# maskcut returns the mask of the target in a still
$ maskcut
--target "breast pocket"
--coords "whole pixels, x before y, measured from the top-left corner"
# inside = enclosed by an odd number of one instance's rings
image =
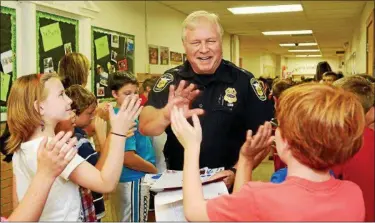
[[[230,107],[222,106],[223,105],[218,105],[214,107],[213,108],[211,112],[211,118],[214,122],[215,124],[215,128],[230,128],[230,126],[234,118],[234,113],[235,115],[234,108]]]

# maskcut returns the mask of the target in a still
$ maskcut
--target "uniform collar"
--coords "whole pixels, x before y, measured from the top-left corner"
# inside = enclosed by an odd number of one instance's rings
[[[230,67],[228,66],[228,62],[224,60],[222,60],[218,68],[215,73],[215,80],[222,82],[229,83],[233,83],[235,80],[233,78]],[[178,73],[180,76],[187,79],[194,78],[196,74],[194,72],[191,67],[191,66],[187,59],[181,67],[180,66],[180,70]]]

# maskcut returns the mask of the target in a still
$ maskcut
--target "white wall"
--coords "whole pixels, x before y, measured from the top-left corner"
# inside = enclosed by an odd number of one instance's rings
[[[240,56],[242,59],[242,67],[247,70],[254,74],[255,77],[261,77],[259,76],[267,77],[271,77],[280,76],[280,70],[279,72],[281,61],[281,57],[275,54],[271,53],[252,51],[246,51],[242,50],[241,52],[240,50]]]
[[[374,8],[374,1],[368,1],[365,6],[363,10],[360,18],[353,33],[352,38],[349,43],[349,47],[346,51],[345,56],[345,66],[346,70],[345,74],[357,74],[366,72],[366,21]]]

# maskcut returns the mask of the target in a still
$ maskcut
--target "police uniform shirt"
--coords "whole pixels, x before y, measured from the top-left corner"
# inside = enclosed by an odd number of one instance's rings
[[[254,134],[259,126],[273,117],[273,110],[266,96],[258,82],[251,73],[239,68],[229,61],[223,60],[213,75],[199,75],[194,73],[188,61],[181,65],[165,72],[158,80],[150,93],[146,106],[152,106],[159,109],[164,107],[168,101],[169,87],[172,83],[177,87],[181,80],[185,80],[189,83],[194,83],[201,93],[192,101],[191,108],[202,108],[205,113],[199,117],[202,128],[202,140],[200,156],[200,167],[206,167],[213,168],[222,167],[229,168],[235,165],[238,159],[240,149],[246,138],[246,130],[251,129]],[[182,170],[184,150],[173,133],[169,125],[165,131],[168,136],[164,149],[164,154],[168,169],[178,170]]]

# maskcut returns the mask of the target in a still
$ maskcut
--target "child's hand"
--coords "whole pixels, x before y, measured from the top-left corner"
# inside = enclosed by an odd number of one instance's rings
[[[136,127],[137,123],[135,122],[133,122],[130,127],[130,128],[127,133],[126,136],[128,138],[134,136],[134,132],[138,129]]]
[[[55,177],[59,176],[76,154],[77,150],[75,147],[77,140],[76,138],[71,138],[73,132],[69,132],[65,134],[61,132],[54,137],[48,145],[47,144],[48,138],[46,137],[42,140],[39,146],[37,156],[38,163],[37,164],[37,172],[41,173],[49,177]]]
[[[107,131],[107,122],[98,116],[96,116],[94,121],[95,133],[100,143],[101,142],[104,146],[105,139],[106,141]]]
[[[140,105],[141,101],[138,97],[138,95],[128,95],[124,100],[117,114],[116,115],[111,104],[109,104],[109,110],[112,132],[123,135],[127,134],[134,121],[136,120],[140,113],[143,107],[141,106]]]
[[[102,119],[106,121],[109,121],[108,106],[109,103],[107,102],[102,102],[104,103],[99,103],[95,111],[96,116],[101,118]]]
[[[193,126],[189,124],[184,115],[183,109],[179,108],[179,109],[175,106],[174,106],[171,113],[171,125],[173,133],[175,134],[177,138],[184,148],[190,150],[190,149],[195,150],[200,150],[200,146],[202,139],[202,131],[201,127],[200,122],[197,115],[196,114],[192,114]]]
[[[240,151],[240,155],[241,155],[247,159],[252,161],[262,159],[261,157],[265,157],[269,152],[274,138],[275,137],[271,136],[272,132],[272,128],[270,122],[265,122],[265,124],[260,126],[259,127],[257,132],[253,137],[252,135],[252,131],[248,130],[245,143],[242,146]]]

